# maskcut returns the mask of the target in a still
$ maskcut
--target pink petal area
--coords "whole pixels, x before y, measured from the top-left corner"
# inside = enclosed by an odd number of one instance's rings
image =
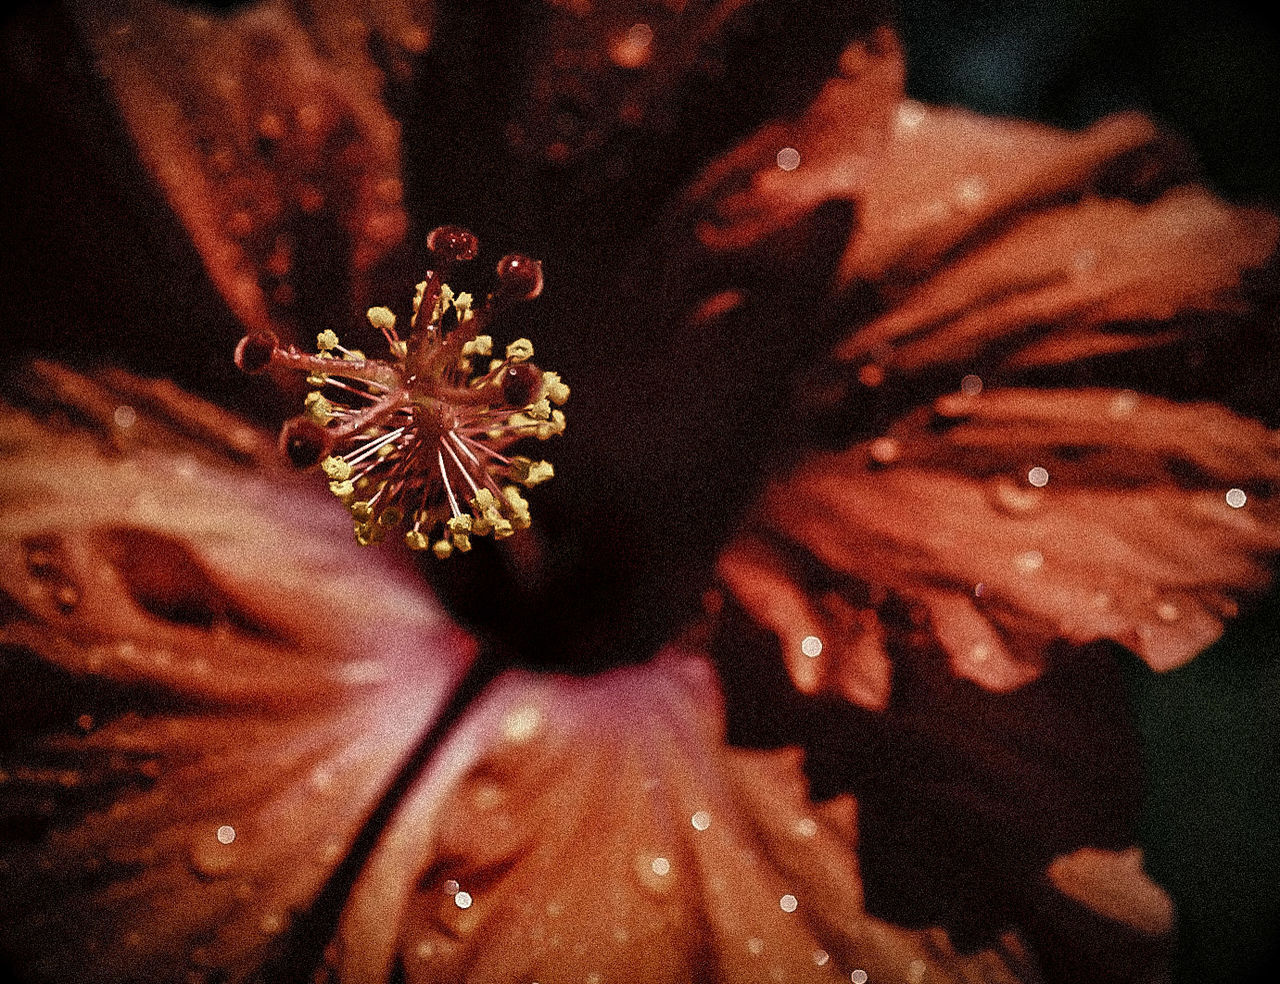
[[[471,644],[387,555],[352,545],[341,508],[306,483],[253,474],[211,454],[141,449],[122,453],[99,441],[7,409],[0,439],[0,572],[5,721],[38,715],[38,727],[18,727],[0,755],[0,908],[0,943],[28,971],[53,981],[190,980],[220,974],[241,980],[336,866],[359,825],[470,659]],[[183,408],[231,426],[216,410],[187,399]],[[166,421],[141,416],[129,425],[162,431]]]
[[[1280,511],[1273,492],[1280,477],[1280,442],[1268,429],[1213,405],[1185,404],[1109,390],[1045,391],[1009,389],[940,400],[936,411],[911,414],[881,437],[836,454],[815,457],[767,493],[761,513],[763,527],[810,552],[833,576],[848,579],[850,597],[902,599],[915,606],[959,674],[993,690],[1009,690],[1038,677],[1048,645],[1057,638],[1076,645],[1104,638],[1126,645],[1158,671],[1180,666],[1216,639],[1239,603],[1266,590],[1280,542]],[[812,691],[816,679],[866,707],[878,706],[865,690],[833,682],[850,678],[841,661],[863,664],[853,675],[883,676],[883,646],[869,651],[845,644],[829,620],[796,617],[814,610],[799,590],[784,588],[791,576],[777,560],[745,587],[741,577],[725,578],[746,609],[782,636],[785,653],[795,645],[784,630],[813,632],[823,640],[822,654],[796,684]],[[1233,488],[1249,490],[1244,507],[1233,508],[1226,495]],[[1038,488],[1027,480],[1033,466],[1047,472],[1047,484]],[[775,611],[789,597],[794,612]]]
[[[670,650],[653,663],[588,679],[509,674],[460,725],[441,760],[412,793],[366,871],[344,920],[336,965],[342,981],[381,982],[398,959],[408,982],[519,981],[845,981],[858,968],[873,980],[992,981],[1039,980],[1010,935],[1003,949],[959,956],[940,930],[908,931],[872,918],[864,911],[858,871],[853,801],[846,796],[819,807],[808,801],[798,752],[735,751],[724,744],[720,696],[713,671],[701,659]]]

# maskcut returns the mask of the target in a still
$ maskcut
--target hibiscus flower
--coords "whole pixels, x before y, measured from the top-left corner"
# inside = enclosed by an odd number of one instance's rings
[[[728,108],[771,15],[803,4],[678,3],[642,22],[631,5],[551,2],[526,29],[536,41],[510,119],[439,120],[492,48],[452,43],[458,28],[511,30],[460,6],[258,6],[217,18],[147,3],[78,6],[74,26],[32,22],[32,57],[84,38],[145,171],[188,238],[223,311],[204,328],[145,333],[182,306],[172,288],[112,341],[257,418],[114,368],[32,361],[8,387],[0,427],[0,617],[5,713],[0,758],[0,950],[25,979],[59,981],[956,981],[1161,980],[1172,941],[1173,905],[1144,871],[1135,832],[1141,771],[1120,670],[1133,655],[1158,672],[1189,662],[1270,587],[1280,536],[1272,366],[1233,364],[1274,344],[1276,217],[1227,204],[1191,180],[1160,130],[1130,114],[1073,134],[906,99],[900,48],[877,7],[856,7],[829,53],[798,42],[780,61],[805,68],[784,98],[755,92],[757,120]],[[238,336],[299,341],[375,301],[395,305],[406,287],[371,298],[410,267],[409,212],[475,197],[477,145],[520,165],[477,209],[483,245],[514,203],[572,205],[596,242],[555,236],[555,217],[515,212],[546,249],[548,293],[518,316],[574,387],[573,421],[531,528],[447,558],[358,544],[325,476],[291,471],[265,428],[299,392],[222,376]],[[679,192],[642,235],[603,188],[609,163]],[[709,128],[662,168],[649,164],[680,141],[682,112]],[[635,265],[591,255],[627,228]],[[585,279],[555,287],[556,261]]]

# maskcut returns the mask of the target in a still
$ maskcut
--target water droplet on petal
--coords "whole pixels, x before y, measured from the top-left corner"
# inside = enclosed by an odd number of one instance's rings
[[[1073,255],[1071,263],[1072,269],[1078,274],[1082,274],[1087,273],[1095,268],[1097,264],[1097,255],[1095,251],[1090,249],[1081,249]]]
[[[463,891],[458,891],[454,896],[454,904],[460,909],[465,910],[470,908],[473,903],[473,899],[470,893]]]
[[[1173,622],[1178,620],[1181,614],[1180,610],[1176,604],[1166,601],[1158,605],[1156,612],[1158,617],[1165,622]]]
[[[784,912],[791,913],[795,912],[798,906],[798,901],[794,895],[789,894],[785,894],[780,898],[779,905],[780,909]]]
[[[671,861],[666,856],[647,854],[641,854],[635,858],[634,868],[638,881],[642,887],[656,894],[666,893],[674,887],[675,880]]]
[[[815,965],[821,967],[826,965],[830,959],[828,954],[825,950],[820,949],[813,951],[812,958]]]
[[[504,737],[509,741],[515,743],[523,743],[536,735],[542,726],[542,711],[537,706],[527,705],[514,709],[507,713],[503,720],[502,729]]]
[[[496,784],[489,782],[482,782],[477,784],[472,794],[472,802],[476,810],[483,813],[492,811],[502,804],[506,797],[504,791]]]
[[[1027,481],[1033,486],[1037,488],[1042,488],[1049,483],[1049,473],[1044,467],[1037,466],[1030,469],[1027,475]]]
[[[983,388],[983,381],[977,374],[967,374],[962,379],[960,385],[960,390],[963,395],[972,397],[981,393]]]
[[[113,411],[113,420],[116,427],[122,430],[129,430],[136,422],[137,418],[137,414],[133,407],[128,405],[120,405]]]
[[[1115,420],[1124,419],[1132,415],[1137,406],[1139,399],[1138,395],[1131,391],[1125,390],[1113,397],[1108,408],[1108,415]]]
[[[222,825],[217,830],[216,835],[217,839],[221,844],[226,845],[233,843],[236,837],[236,832],[233,826],[227,825]]]
[[[895,122],[897,129],[901,132],[909,132],[917,129],[926,117],[926,111],[923,105],[913,100],[905,100],[899,105]]]
[[[868,977],[867,973],[864,970],[856,969],[851,972],[850,979],[853,984],[866,984]]]
[[[802,640],[800,645],[801,651],[806,657],[815,658],[821,655],[823,648],[823,644],[820,638],[816,636],[809,635]]]
[[[879,437],[871,442],[869,449],[870,457],[876,462],[882,464],[889,464],[901,458],[901,445],[898,440],[888,437]]]
[[[311,772],[308,778],[309,783],[312,788],[319,792],[324,792],[329,790],[333,784],[334,774],[332,768],[326,764],[319,764]]]
[[[793,171],[799,166],[801,159],[800,153],[794,147],[784,147],[777,152],[776,159],[777,166],[784,171],[788,172]]]
[[[811,817],[803,817],[796,820],[791,826],[791,831],[794,836],[804,839],[809,839],[815,837],[818,829],[816,821]]]
[[[624,33],[614,38],[609,45],[609,57],[618,67],[632,70],[640,68],[649,62],[652,56],[652,44],[654,33],[651,27],[645,23],[635,23]]]
[[[958,183],[955,190],[955,198],[958,204],[966,208],[975,208],[987,197],[987,188],[985,182],[976,176],[971,176]]]
[[[704,810],[699,810],[692,815],[691,819],[691,823],[694,828],[699,831],[704,831],[708,829],[711,824],[711,817],[710,813]]]
[[[1044,558],[1041,552],[1037,550],[1028,550],[1018,555],[1014,560],[1014,566],[1021,573],[1027,574],[1039,571],[1044,566]]]
[[[1235,509],[1243,508],[1247,501],[1247,495],[1241,488],[1232,488],[1226,494],[1225,499],[1228,505]]]

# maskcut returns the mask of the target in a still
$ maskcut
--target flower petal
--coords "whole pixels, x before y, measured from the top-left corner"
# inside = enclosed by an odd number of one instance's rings
[[[737,751],[724,743],[721,700],[713,671],[697,656],[670,650],[653,663],[589,678],[506,676],[461,724],[437,767],[424,777],[368,867],[344,921],[339,962],[342,980],[380,980],[397,964],[408,981],[609,980],[618,977],[647,981],[831,980],[861,968],[874,980],[1011,981],[1037,978],[1013,936],[992,949],[961,956],[941,930],[905,930],[869,916],[863,908],[853,801],[846,796],[819,807],[809,801],[797,751]]]
[[[253,473],[209,442],[183,438],[192,420],[233,434],[240,425],[212,407],[169,393],[168,406],[116,417],[150,438],[132,451],[68,426],[119,390],[84,378],[60,391],[62,421],[6,407],[0,437],[0,566],[4,736],[0,788],[0,938],[7,953],[43,980],[185,980],[189,974],[245,975],[326,881],[405,754],[435,715],[468,660],[472,647],[396,563],[348,543],[340,508],[275,472]]]
[[[1216,639],[1240,602],[1265,590],[1280,542],[1280,508],[1273,491],[1280,480],[1280,443],[1269,429],[1214,405],[1184,404],[1122,391],[1004,389],[941,399],[934,410],[917,411],[878,437],[842,452],[815,456],[769,490],[761,510],[762,532],[798,547],[824,567],[840,591],[882,614],[891,597],[912,606],[951,659],[956,673],[997,691],[1018,687],[1039,675],[1049,643],[1059,639],[1077,645],[1105,638],[1126,645],[1157,670],[1180,666]],[[824,641],[819,659],[833,668],[850,659],[878,678],[884,652],[849,645],[832,617],[800,624]],[[811,669],[797,684],[812,692],[823,681],[865,707],[882,703],[846,683],[850,671]],[[746,541],[724,561],[731,587],[751,551],[760,549]],[[737,596],[766,626],[778,622],[751,592],[738,587]]]

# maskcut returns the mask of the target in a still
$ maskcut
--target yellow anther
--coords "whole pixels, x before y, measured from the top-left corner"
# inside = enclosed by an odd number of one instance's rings
[[[407,357],[408,345],[407,341],[403,340],[399,340],[391,342],[389,347],[393,357],[402,360]]]
[[[539,421],[549,421],[552,412],[550,402],[545,398],[537,401],[526,408],[526,413],[532,418]]]
[[[320,465],[325,474],[331,479],[337,481],[342,481],[350,478],[352,471],[351,465],[342,457],[330,455],[321,461]]]
[[[351,503],[350,508],[350,512],[354,519],[360,522],[367,522],[371,517],[373,512],[372,507],[368,501],[361,500]]]
[[[464,343],[462,350],[463,356],[490,356],[492,353],[492,340],[491,336],[485,335],[479,335],[474,339]]]
[[[468,552],[471,548],[471,544],[469,536],[464,533],[456,533],[451,536],[453,546],[460,552]]]
[[[490,489],[486,488],[481,488],[472,501],[472,505],[480,511],[485,512],[492,508],[496,507],[497,501]]]
[[[558,406],[566,403],[570,395],[570,387],[563,383],[558,373],[552,372],[544,372],[543,377],[544,392],[549,400]]]
[[[329,382],[329,377],[322,374],[314,373],[307,376],[306,381],[310,386],[317,387],[321,387],[325,385]]]
[[[473,520],[470,515],[462,514],[448,519],[446,523],[446,528],[450,533],[459,535],[467,533],[471,531],[473,524]]]
[[[427,549],[430,544],[427,537],[421,531],[410,529],[404,535],[404,540],[409,549],[416,551],[421,551]]]
[[[544,461],[530,462],[525,478],[519,480],[527,487],[531,487],[554,477],[554,469],[551,463]]]
[[[440,289],[432,319],[434,321],[439,321],[451,305],[454,298],[453,290],[446,284],[442,284]]]
[[[394,330],[396,321],[395,314],[388,308],[381,306],[368,308],[367,317],[372,327],[381,331],[388,332]]]
[[[471,309],[473,301],[472,295],[468,293],[464,292],[458,294],[454,300],[454,307],[457,314],[459,323],[464,323],[472,318],[474,313]]]
[[[537,436],[540,440],[545,440],[549,438],[563,433],[566,425],[566,419],[564,413],[558,409],[553,410],[550,421],[542,424],[538,427]]]
[[[322,424],[327,423],[334,415],[334,406],[318,391],[310,391],[304,401],[308,414],[315,421]]]
[[[453,551],[453,545],[447,540],[441,539],[432,546],[432,550],[436,557],[443,559],[449,558]]]
[[[322,352],[328,352],[337,347],[339,343],[339,339],[336,333],[332,329],[327,329],[317,334],[317,343],[318,349]]]
[[[532,358],[534,353],[533,345],[528,339],[520,338],[508,345],[506,349],[506,354],[508,359],[517,363],[526,361]]]
[[[540,427],[545,425],[523,412],[519,412],[510,415],[505,422],[506,427],[523,432],[523,435],[532,435],[537,433]],[[501,432],[490,432],[490,436],[495,437],[499,436]]]
[[[511,513],[511,523],[517,529],[525,529],[531,525],[531,519],[528,502],[521,495],[516,486],[509,485],[504,487],[503,493]]]
[[[329,488],[332,494],[333,494],[345,503],[355,494],[354,482],[348,480],[343,480],[339,481],[330,481]]]
[[[415,327],[416,325],[422,300],[425,292],[426,284],[425,280],[415,285],[415,289],[413,301],[413,313],[411,319],[411,327]]]
[[[493,525],[493,534],[496,539],[503,539],[512,536],[514,531],[512,522],[503,517],[500,517]]]
[[[343,358],[349,361],[365,361],[366,357],[361,350],[347,350],[343,352]]]
[[[381,541],[384,536],[384,529],[375,523],[355,523],[354,530],[356,539],[360,546],[368,546]]]
[[[500,368],[504,364],[504,360],[496,359],[492,359],[489,364],[488,371],[491,373]]]

